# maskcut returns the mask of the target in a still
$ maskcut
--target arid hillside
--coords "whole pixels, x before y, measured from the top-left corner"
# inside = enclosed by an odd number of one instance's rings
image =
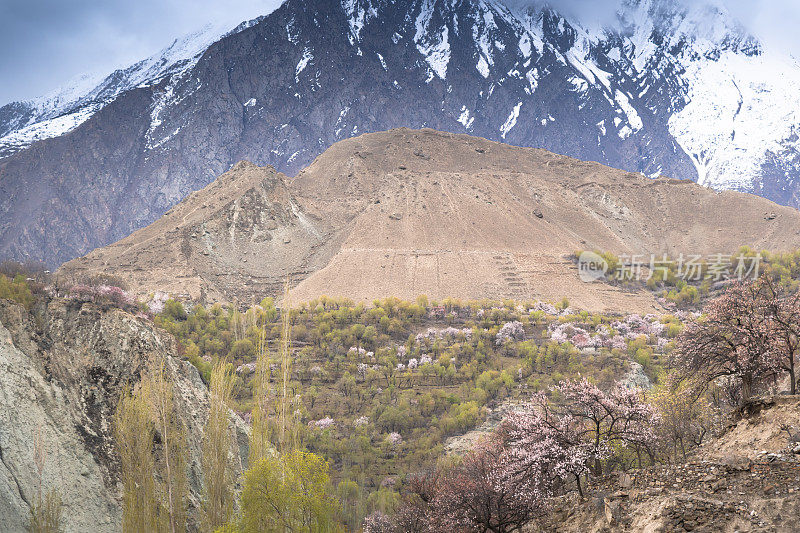
[[[292,275],[294,301],[306,301],[323,294],[368,301],[385,296],[476,299],[557,300],[567,296],[573,306],[594,310],[645,311],[658,307],[651,294],[626,292],[598,283],[581,283],[570,257],[576,249],[599,249],[621,254],[731,253],[742,245],[778,250],[800,248],[800,213],[755,196],[730,192],[718,193],[688,181],[662,178],[656,180],[537,149],[513,147],[479,138],[424,130],[397,129],[338,142],[292,180],[274,170],[242,162],[201,191],[195,192],[155,223],[118,242],[63,265],[58,275],[70,277],[103,271],[126,279],[135,293],[144,294],[158,290],[212,300],[236,300],[245,303],[279,292],[283,277]]]
[[[753,402],[754,410],[745,414],[744,418],[731,425],[723,435],[708,442],[683,464],[661,465],[619,474],[611,474],[597,484],[589,497],[591,504],[572,495],[562,497],[554,503],[554,511],[542,530],[563,532],[600,532],[607,531],[630,532],[794,532],[798,531],[797,519],[800,505],[800,399],[796,396],[785,396]]]

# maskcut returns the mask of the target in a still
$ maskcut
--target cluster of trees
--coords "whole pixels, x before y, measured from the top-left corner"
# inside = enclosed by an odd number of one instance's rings
[[[604,390],[585,379],[563,381],[550,389],[550,395],[539,392],[506,418],[497,431],[461,459],[449,459],[409,480],[402,504],[393,516],[375,512],[366,519],[365,532],[434,531],[516,531],[546,511],[549,497],[573,490],[582,492],[588,481],[610,470],[624,470],[658,462],[685,461],[688,451],[719,431],[730,408],[744,405],[754,394],[774,387],[782,374],[788,378],[790,394],[796,393],[796,361],[800,338],[800,296],[771,271],[754,281],[732,284],[723,295],[708,303],[702,316],[691,322],[679,336],[669,360],[666,378],[650,392],[628,389],[618,384]]]
[[[203,500],[199,517],[203,531],[255,531],[275,529],[322,531],[360,527],[363,516],[372,513],[364,528],[371,531],[510,530],[539,516],[550,496],[571,490],[583,491],[588,481],[606,471],[683,458],[719,428],[723,411],[776,384],[785,372],[795,393],[797,348],[800,344],[800,305],[793,280],[800,256],[775,256],[769,277],[734,285],[704,308],[704,314],[684,328],[678,318],[661,319],[663,335],[627,333],[620,346],[582,348],[574,335],[560,343],[551,338],[551,326],[568,325],[590,337],[600,331],[622,338],[618,318],[571,312],[566,301],[550,310],[508,302],[444,302],[381,300],[369,308],[345,300],[321,299],[282,313],[270,298],[242,313],[233,306],[191,307],[170,299],[153,321],[177,337],[186,357],[200,369],[211,390],[211,407],[203,442]],[[126,530],[175,531],[185,529],[188,499],[184,426],[177,413],[163,361],[153,361],[139,384],[121,396],[115,426],[122,468]],[[487,404],[531,390],[538,391],[504,422],[499,431],[461,460],[440,461],[445,437],[472,429],[480,420]],[[248,471],[231,461],[230,409],[249,414],[252,428]],[[631,359],[641,363],[656,386],[646,396],[615,384]],[[0,273],[0,296],[32,303],[31,281],[17,273],[13,279]],[[40,522],[57,513],[57,501],[45,494],[36,505]],[[425,474],[405,476],[423,465]],[[660,356],[671,351],[666,369]],[[248,363],[254,371],[240,370]]]
[[[747,246],[742,246],[730,256],[729,280],[738,280],[746,283],[753,281],[762,274],[767,272],[773,283],[783,291],[796,292],[800,278],[800,251],[775,253],[765,250],[757,251]],[[712,293],[711,289],[715,281],[726,281],[719,275],[719,268],[715,268],[714,261],[702,260],[696,265],[697,280],[682,279],[678,274],[678,262],[673,260],[659,265],[659,269],[646,284],[651,290],[662,289],[662,294],[665,299],[682,307],[695,306],[704,302]],[[722,256],[723,262],[728,256]]]
[[[200,530],[244,533],[268,531],[326,532],[342,530],[339,506],[330,480],[327,462],[319,456],[302,449],[297,430],[297,423],[290,411],[288,380],[291,371],[290,328],[287,314],[283,321],[281,356],[280,391],[271,390],[268,353],[262,343],[257,364],[255,407],[252,412],[248,468],[242,473],[232,452],[235,448],[230,417],[236,378],[231,365],[221,360],[215,360],[210,373],[210,407],[202,443],[203,497],[198,515]],[[123,532],[181,532],[187,529],[188,482],[187,475],[186,426],[178,414],[174,399],[174,384],[168,379],[164,360],[150,361],[139,384],[121,394],[115,418],[115,440],[120,459],[123,487]],[[278,416],[271,416],[272,407]],[[179,312],[174,306],[170,313]]]
[[[689,325],[679,337],[672,361],[680,379],[687,379],[702,387],[712,384],[720,384],[733,404],[747,402],[754,393],[766,386],[775,385],[780,372],[788,372],[790,394],[795,394],[797,383],[795,367],[800,339],[800,294],[788,290],[771,275],[765,274],[755,281],[737,283],[705,307],[703,317]]]
[[[608,278],[611,283],[627,285],[644,285],[651,290],[658,292],[665,301],[683,308],[696,308],[701,305],[713,294],[712,289],[715,283],[736,280],[743,281],[756,279],[763,272],[768,271],[778,285],[787,290],[797,291],[800,278],[800,249],[793,252],[773,253],[765,250],[757,251],[747,246],[743,246],[731,254],[717,254],[705,257],[697,256],[671,257],[664,255],[660,257],[648,257],[640,256],[636,258],[642,266],[650,270],[645,280],[634,279],[630,274],[638,269],[631,265],[633,258],[622,258],[610,252],[595,251],[608,265]],[[577,250],[574,257],[579,257],[582,252]]]
[[[255,533],[265,531],[330,532],[342,530],[339,504],[335,498],[327,461],[322,457],[304,450],[293,397],[289,389],[292,370],[292,334],[291,313],[282,314],[279,355],[280,368],[276,370],[278,388],[270,389],[271,368],[263,326],[259,344],[254,383],[254,407],[251,414],[252,428],[250,438],[248,469],[243,475],[242,488],[239,498],[239,513],[230,519],[222,531],[242,533]],[[270,403],[273,408],[274,416],[270,416]],[[288,280],[285,292],[288,299]]]
[[[427,531],[449,529],[508,531],[538,516],[551,495],[585,488],[587,481],[610,469],[625,469],[658,461],[679,460],[719,428],[723,411],[720,390],[734,403],[775,382],[784,368],[794,383],[800,305],[795,294],[776,275],[732,286],[684,329],[676,317],[660,323],[667,341],[668,369],[661,366],[652,335],[626,335],[624,348],[580,349],[570,342],[559,343],[548,340],[551,317],[540,311],[524,311],[511,303],[486,310],[451,304],[449,308],[387,299],[370,309],[344,301],[324,300],[281,314],[269,299],[244,313],[217,305],[209,310],[198,306],[187,312],[178,302],[169,302],[155,321],[179,336],[188,356],[203,364],[215,398],[239,411],[250,411],[253,425],[251,468],[242,476],[238,515],[233,516],[235,474],[221,475],[231,466],[211,452],[222,448],[221,440],[204,451],[204,460],[220,484],[206,488],[209,521],[230,531],[293,527],[302,531],[312,522],[358,527],[364,515],[372,512],[365,526],[369,530]],[[505,421],[499,431],[460,461],[438,461],[445,437],[476,426],[483,406],[519,390],[522,383],[539,392]],[[656,385],[646,396],[614,383],[631,359],[641,362]],[[560,313],[557,324],[574,323],[580,330],[614,332],[615,317]],[[208,362],[229,357],[239,364],[255,358],[255,372],[240,374]],[[223,410],[211,411],[207,438],[223,435]],[[395,474],[412,470],[417,465],[429,465],[427,473],[407,478]],[[437,321],[456,328],[420,330]],[[287,328],[293,329],[296,346],[286,346]],[[511,322],[514,334],[497,337]],[[508,359],[520,362],[508,369]]]
[[[518,391],[521,383],[541,390],[556,381],[581,374],[594,376],[601,383],[609,383],[623,371],[628,354],[625,350],[584,353],[568,343],[561,345],[545,341],[546,328],[553,319],[551,311],[510,302],[446,302],[429,304],[423,297],[414,303],[389,298],[370,308],[342,300],[323,299],[282,314],[269,298],[241,313],[234,306],[188,307],[170,299],[153,321],[178,337],[185,356],[200,369],[211,390],[212,406],[203,446],[203,470],[209,473],[205,480],[202,519],[205,528],[245,528],[241,512],[233,516],[237,491],[248,477],[220,451],[231,445],[224,415],[229,408],[249,414],[262,449],[280,451],[262,458],[272,464],[259,469],[264,476],[278,466],[284,473],[294,451],[302,452],[305,461],[315,457],[325,464],[325,494],[335,494],[340,502],[333,521],[357,530],[364,516],[377,509],[387,513],[398,507],[406,473],[420,465],[433,464],[442,453],[446,437],[467,431],[480,422],[486,405]],[[137,489],[128,495],[130,523],[162,530],[177,528],[187,515],[185,460],[178,443],[187,436],[171,402],[164,372],[154,367],[120,401],[117,429],[122,452],[128,453],[129,484]],[[612,323],[613,318],[585,313],[567,314],[568,302],[551,307],[560,320],[595,325]],[[79,285],[64,294],[98,303],[98,288],[115,280],[93,280],[84,299]],[[282,340],[287,322],[293,330],[292,364],[284,371]],[[279,435],[288,411],[295,445],[282,450]],[[255,372],[234,372],[234,368],[255,359]],[[289,401],[282,405],[274,399],[284,390]],[[151,448],[135,448],[152,437]],[[328,422],[308,425],[303,420]],[[141,514],[145,501],[149,511]],[[513,327],[512,335],[501,334]]]
[[[30,309],[38,298],[66,297],[86,302],[92,302],[107,307],[117,307],[133,312],[140,311],[144,306],[126,292],[127,288],[125,281],[113,275],[99,274],[65,277],[52,274],[44,264],[32,261],[24,263],[13,261],[2,261],[0,265],[0,298],[15,301]]]
[[[416,435],[421,439],[418,449],[427,451],[441,442],[446,435],[470,429],[478,421],[483,404],[506,393],[514,381],[512,373],[498,368],[490,332],[483,333],[470,341],[455,343],[439,339],[424,347],[431,353],[427,358],[410,334],[426,314],[426,302],[410,303],[392,299],[376,303],[380,307],[368,309],[346,302],[325,299],[293,310],[287,315],[292,325],[293,366],[288,385],[293,397],[300,393],[301,397],[294,407],[306,421],[333,417],[336,423],[330,432],[302,429],[311,447],[341,466],[353,447],[363,448],[365,436],[369,443],[364,460],[364,468],[371,468],[368,485],[376,487],[393,467],[383,460],[385,435],[400,431],[416,449]],[[196,306],[188,312],[177,302],[168,301],[163,312],[154,318],[156,323],[173,333],[182,342],[185,356],[197,366],[209,380],[211,361],[225,357],[243,369],[236,378],[235,409],[246,412],[255,408],[257,365],[250,361],[257,359],[263,345],[274,353],[280,338],[279,314],[269,299],[261,304],[241,314],[232,308]],[[266,362],[271,371],[268,387],[276,387],[280,361],[273,358]],[[348,427],[361,416],[370,421],[357,436]],[[358,470],[344,476],[360,476],[365,473],[359,465]],[[400,455],[417,450],[403,446]],[[402,332],[394,336],[389,333],[392,328]],[[345,440],[337,438],[340,430]]]
[[[22,274],[18,274],[12,278],[9,277],[4,274],[0,274],[0,298],[13,301],[23,305],[26,309],[30,309],[35,300],[34,296],[28,283],[26,277]]]
[[[50,280],[50,276],[44,265],[36,262],[21,263],[13,261],[1,261],[0,266],[0,299],[5,299],[17,302],[30,310],[36,300],[37,294],[43,292],[45,286]]]
[[[412,478],[404,503],[392,519],[376,512],[365,521],[365,532],[395,532],[482,531],[505,532],[514,531],[546,512],[548,499],[555,494],[571,490],[581,491],[584,477],[601,475],[605,465],[629,461],[629,456],[652,461],[658,417],[652,407],[645,403],[639,392],[618,385],[606,393],[585,379],[561,382],[551,390],[551,398],[540,392],[507,417],[498,430],[459,461],[440,463],[437,468]]]
[[[117,285],[107,285],[103,284],[97,285],[78,284],[70,287],[67,293],[69,298],[85,302],[91,302],[103,306],[110,307],[114,307],[131,311],[138,311],[141,305],[129,294],[124,289]]]
[[[622,348],[583,350],[568,341],[560,344],[551,340],[548,326],[555,323],[573,323],[589,330],[611,327],[620,317],[568,311],[568,301],[555,306],[509,302],[461,302],[449,300],[437,305],[420,298],[416,303],[391,299],[375,302],[371,308],[343,300],[323,299],[298,307],[285,314],[292,326],[292,364],[287,386],[297,420],[296,431],[307,449],[330,461],[332,484],[348,495],[344,521],[356,529],[364,516],[376,509],[393,510],[405,483],[403,473],[434,464],[443,451],[446,438],[472,430],[483,418],[486,406],[530,389],[543,391],[560,381],[586,376],[606,388],[626,372],[629,359],[640,360],[654,381],[660,372],[658,356],[653,353],[657,339],[646,334],[622,341]],[[259,406],[259,371],[269,375],[265,387],[274,391],[282,388],[282,362],[278,354],[284,314],[268,299],[244,312],[221,306],[184,308],[179,302],[169,301],[153,320],[179,338],[185,355],[210,382],[214,360],[225,359],[241,370],[234,375],[233,409],[253,415],[261,408],[277,421],[281,412],[273,405]],[[270,354],[263,370],[259,370],[259,357],[265,347]],[[398,442],[390,438],[394,433],[401,437]]]

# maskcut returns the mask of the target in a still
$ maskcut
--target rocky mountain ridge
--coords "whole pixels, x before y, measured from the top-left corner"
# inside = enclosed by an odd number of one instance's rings
[[[210,23],[196,31],[174,40],[170,45],[156,54],[127,67],[116,70],[107,76],[87,75],[79,76],[62,87],[44,96],[27,101],[12,102],[0,107],[0,158],[6,157],[25,148],[38,141],[63,135],[76,128],[122,94],[135,88],[153,86],[166,78],[181,75],[195,65],[204,51],[212,44],[223,37],[234,34],[258,22],[260,19],[243,22],[232,29],[223,24]]]
[[[123,237],[152,222],[194,190],[199,190],[243,158],[293,175],[337,140],[399,126],[428,127],[545,149],[648,175],[690,178],[712,187],[753,192],[795,206],[795,178],[799,169],[796,101],[800,95],[800,68],[788,58],[765,51],[725,10],[714,4],[688,4],[672,0],[627,0],[615,24],[599,28],[540,5],[514,10],[498,0],[416,0],[404,3],[384,0],[288,1],[272,14],[215,42],[181,67],[121,92],[67,134],[42,140],[0,160],[0,253],[8,257],[40,259],[55,265]],[[18,112],[7,106],[5,124],[17,123]]]

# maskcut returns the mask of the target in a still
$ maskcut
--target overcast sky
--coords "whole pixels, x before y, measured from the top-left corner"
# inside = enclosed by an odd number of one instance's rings
[[[173,39],[197,29],[211,21],[224,22],[232,27],[239,23],[273,11],[282,0],[0,0],[0,105],[15,100],[35,97],[49,92],[74,77],[86,73],[106,73],[144,58],[169,45]],[[795,53],[800,53],[800,39],[796,36],[800,21],[800,0],[722,0],[758,36],[775,46],[784,48],[791,47]],[[554,4],[561,4],[568,10],[594,17],[613,12],[620,0],[550,0]],[[527,2],[531,0],[505,0],[511,3]]]
[[[168,46],[175,38],[199,29],[211,21],[226,23],[233,29],[239,22],[272,12],[282,0],[0,0],[0,104],[41,95],[55,89],[73,77],[89,72],[110,73],[113,69],[131,64]]]

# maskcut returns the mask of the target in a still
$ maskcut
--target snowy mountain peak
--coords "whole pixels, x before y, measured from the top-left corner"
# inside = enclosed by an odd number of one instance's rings
[[[292,175],[337,141],[365,133],[404,126],[466,133],[521,146],[531,146],[643,174],[691,179],[716,188],[754,192],[783,203],[800,206],[800,67],[791,57],[766,49],[718,4],[674,0],[619,0],[619,10],[600,22],[575,13],[557,11],[550,3],[512,0],[288,0],[280,9],[223,35],[223,29],[211,27],[173,43],[161,53],[95,82],[89,79],[37,103],[14,103],[0,109],[0,157],[18,149],[12,164],[0,164],[0,214],[0,248],[26,258],[29,249],[53,263],[125,235],[152,220],[243,158]],[[63,221],[58,238],[70,242],[65,249],[51,251],[52,226],[13,228],[36,216]],[[53,151],[20,150],[37,139],[54,137],[71,130],[69,138],[53,138]],[[123,204],[136,206],[118,215],[109,231],[106,214]],[[114,131],[115,142],[97,143],[97,131]],[[79,125],[103,107],[94,128]],[[103,202],[87,204],[86,199],[102,193]],[[41,207],[30,206],[36,188]],[[63,199],[67,190],[76,190],[75,197]],[[214,54],[202,54],[214,41]],[[128,91],[146,85],[153,90]]]
[[[155,85],[168,76],[182,73],[192,68],[202,54],[210,45],[224,37],[244,30],[261,21],[263,16],[251,21],[244,22],[232,29],[229,25],[209,23],[198,30],[174,40],[171,44],[156,54],[125,68],[119,69],[107,75],[88,74],[77,77],[58,89],[42,97],[22,102],[13,102],[0,108],[0,158],[10,155],[37,141],[62,135],[78,126],[119,95],[130,89]]]

